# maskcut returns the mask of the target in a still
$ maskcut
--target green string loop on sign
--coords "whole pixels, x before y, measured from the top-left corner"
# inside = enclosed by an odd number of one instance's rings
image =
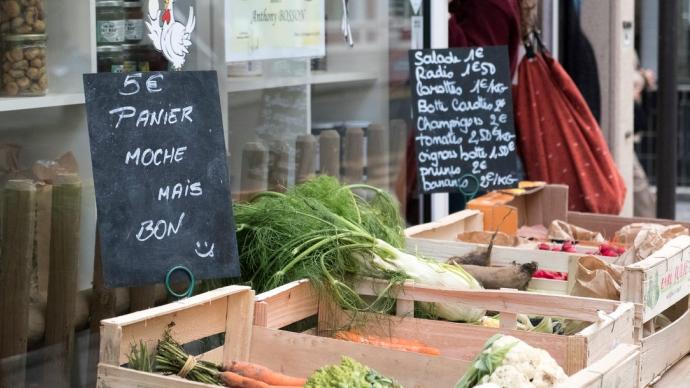
[[[187,267],[181,266],[176,266],[168,271],[166,275],[165,282],[165,286],[168,293],[173,296],[180,299],[185,298],[191,297],[193,293],[195,286],[195,278],[191,271]],[[178,293],[173,290],[170,283],[171,276],[175,271],[180,271],[185,273],[189,279],[189,285],[186,290],[182,293]]]
[[[465,197],[465,202],[467,203],[475,198],[480,189],[480,184],[478,179],[475,175],[469,174],[465,174],[460,178],[459,183],[459,187],[460,191]],[[469,185],[469,181],[474,181],[474,186],[473,191],[468,191],[467,188]],[[466,185],[465,182],[468,182]]]

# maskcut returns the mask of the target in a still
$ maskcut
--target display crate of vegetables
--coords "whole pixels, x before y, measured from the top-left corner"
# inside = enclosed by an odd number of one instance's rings
[[[554,324],[560,317],[531,317],[490,304],[503,312],[500,318],[493,314],[489,318],[483,302],[478,306],[450,298],[417,303],[412,299],[400,298],[400,289],[410,282],[414,283],[416,292],[429,289],[438,292],[466,291],[475,296],[486,297],[482,286],[461,264],[441,262],[438,257],[405,251],[405,241],[401,219],[397,205],[390,196],[382,190],[364,185],[343,186],[333,178],[319,177],[281,193],[269,192],[260,194],[247,203],[236,203],[234,209],[243,277],[241,281],[251,285],[258,292],[265,292],[297,280],[308,279],[311,286],[342,310],[356,313],[357,320],[376,321],[387,327],[393,310],[409,315],[412,311],[426,323],[448,324],[451,330],[464,326],[455,322],[482,323],[488,326],[499,326],[502,318],[505,330],[513,327],[550,333],[541,340],[547,342],[556,337],[552,333],[566,322]],[[579,356],[562,357],[568,370],[578,370],[612,349],[589,338],[587,346],[581,341],[571,347],[585,353]],[[630,307],[625,317],[617,327],[621,332],[598,336],[599,341],[618,340],[619,335],[632,341],[632,312]],[[380,344],[385,333],[379,335],[345,332],[333,334],[340,338],[359,338],[366,344]],[[435,351],[416,339],[409,343],[404,340],[398,345]],[[375,289],[361,289],[368,279],[375,279]],[[605,318],[589,314],[590,323]],[[560,341],[564,348],[569,346],[567,338]],[[525,313],[544,314],[548,311],[531,312]],[[572,330],[576,335],[583,328]],[[539,307],[546,303],[541,299]]]
[[[439,222],[407,229],[407,249],[422,255],[432,256],[442,261],[448,260],[463,263],[463,258],[478,252],[483,253],[481,266],[492,265],[519,272],[525,264],[534,262],[542,272],[558,275],[552,279],[532,278],[527,282],[517,282],[532,291],[563,294],[562,304],[570,304],[569,297],[579,280],[609,287],[609,298],[636,304],[638,311],[635,323],[635,339],[641,350],[641,364],[640,381],[643,386],[654,381],[690,351],[690,311],[687,306],[690,293],[690,239],[687,235],[687,225],[665,220],[627,218],[569,212],[568,223],[615,240],[614,244],[601,243],[596,252],[585,252],[568,249],[574,242],[562,241],[548,241],[549,249],[528,244],[521,247],[510,247],[493,245],[489,254],[488,245],[460,241],[451,238],[454,229],[466,234],[466,222],[461,222],[457,225],[441,220],[444,225],[443,233],[435,234]],[[583,271],[587,278],[578,280],[578,267],[581,260],[590,260],[610,264],[622,261],[615,273],[604,269],[597,271]],[[653,242],[645,253],[639,242],[645,238]],[[510,278],[498,283],[511,288]],[[456,214],[446,220],[463,218]],[[472,267],[464,266],[470,273],[474,273]],[[478,273],[478,280],[482,283],[482,273]],[[484,232],[485,236],[493,236],[492,232]],[[623,230],[633,231],[626,235]],[[609,279],[611,273],[616,280]],[[490,273],[491,279],[497,279]]]
[[[528,359],[538,363],[531,373],[536,382],[556,378],[562,386],[581,388],[595,386],[595,375],[603,378],[612,374],[600,368],[601,362],[622,361],[620,346],[596,364],[568,379],[544,351],[515,345],[513,352],[502,352],[498,347],[481,354],[485,347],[483,342],[476,340],[461,346],[469,348],[468,355],[482,361],[472,362],[451,357],[398,350],[252,325],[255,293],[247,287],[229,286],[156,308],[102,321],[100,356],[97,386],[103,388],[137,387],[144,388],[181,388],[223,386],[252,388],[287,387],[370,387],[391,388],[414,387],[463,387],[468,378],[498,379],[489,372],[495,369],[517,368]],[[612,370],[634,369],[635,358],[620,365]],[[513,340],[507,337],[500,341],[509,345]]]
[[[421,386],[420,382],[437,374],[448,374],[450,379],[460,379],[450,360],[442,360],[431,365],[429,356],[375,349],[371,351],[366,345],[348,343],[326,338],[315,342],[311,336],[274,330],[252,325],[255,292],[245,286],[229,286],[166,305],[102,321],[101,330],[100,360],[98,370],[98,387],[182,388],[190,387],[227,386],[232,388],[319,387],[341,380],[344,385],[332,385],[338,386],[395,388],[406,382],[406,386]],[[294,367],[284,368],[279,363],[289,359],[297,361]],[[201,353],[194,354],[186,348],[196,344]],[[395,380],[378,371],[395,371]],[[406,366],[399,371],[396,365]],[[429,365],[426,369],[419,365]]]
[[[457,360],[457,365],[468,365],[486,340],[498,333],[508,334],[547,351],[568,374],[576,373],[604,357],[619,344],[632,344],[634,309],[633,304],[585,298],[572,298],[571,304],[563,304],[559,296],[504,290],[461,291],[423,286],[412,282],[405,283],[395,290],[396,308],[388,315],[348,311],[341,308],[307,281],[298,281],[257,296],[254,324],[275,329],[284,328],[312,317],[318,317],[311,322],[315,329],[307,332],[317,335],[428,354],[436,354]],[[452,303],[475,309],[491,311],[494,318],[479,318],[477,322],[463,323],[435,319],[431,317],[415,318],[414,303]],[[385,285],[382,281],[362,280],[356,289],[362,295],[377,295]],[[571,335],[558,334],[565,319],[588,322],[582,329]],[[540,317],[541,323],[533,326],[534,317]],[[301,326],[300,331],[313,328]]]

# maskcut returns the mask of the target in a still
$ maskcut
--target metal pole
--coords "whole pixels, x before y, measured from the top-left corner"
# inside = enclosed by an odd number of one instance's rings
[[[449,42],[448,13],[448,2],[445,0],[431,0],[430,12],[431,36],[431,48],[443,49],[448,48]],[[438,193],[431,195],[431,220],[436,221],[448,215],[449,213],[449,193]]]
[[[678,0],[659,0],[659,79],[658,102],[658,138],[656,151],[657,155],[657,216],[661,218],[675,219],[676,209],[677,157],[678,121],[677,109],[678,105],[677,96],[677,30],[679,6]]]

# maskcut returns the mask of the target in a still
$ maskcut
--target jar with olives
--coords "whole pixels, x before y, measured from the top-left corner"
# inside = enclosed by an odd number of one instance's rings
[[[126,30],[124,5],[124,1],[98,1],[96,4],[96,32],[98,45],[105,45],[120,44],[125,41],[125,32]]]
[[[28,34],[24,35],[8,35],[3,38],[2,71],[2,83],[3,87],[2,94],[6,96],[42,96],[46,94],[48,87],[48,78],[46,68],[46,48],[47,36],[43,34]]]
[[[45,8],[43,0],[0,0],[0,33],[4,34],[8,33],[13,34],[44,34],[46,30]]]

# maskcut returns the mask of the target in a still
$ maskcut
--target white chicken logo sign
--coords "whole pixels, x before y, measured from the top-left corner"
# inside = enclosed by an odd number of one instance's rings
[[[186,26],[175,20],[174,13],[174,0],[164,0],[165,8],[161,15],[160,5],[158,0],[149,0],[149,19],[146,23],[149,32],[149,36],[153,43],[154,47],[164,55],[172,65],[174,70],[180,70],[184,64],[191,45],[191,35],[195,28],[196,22],[194,14],[194,9],[190,6],[189,15]]]

